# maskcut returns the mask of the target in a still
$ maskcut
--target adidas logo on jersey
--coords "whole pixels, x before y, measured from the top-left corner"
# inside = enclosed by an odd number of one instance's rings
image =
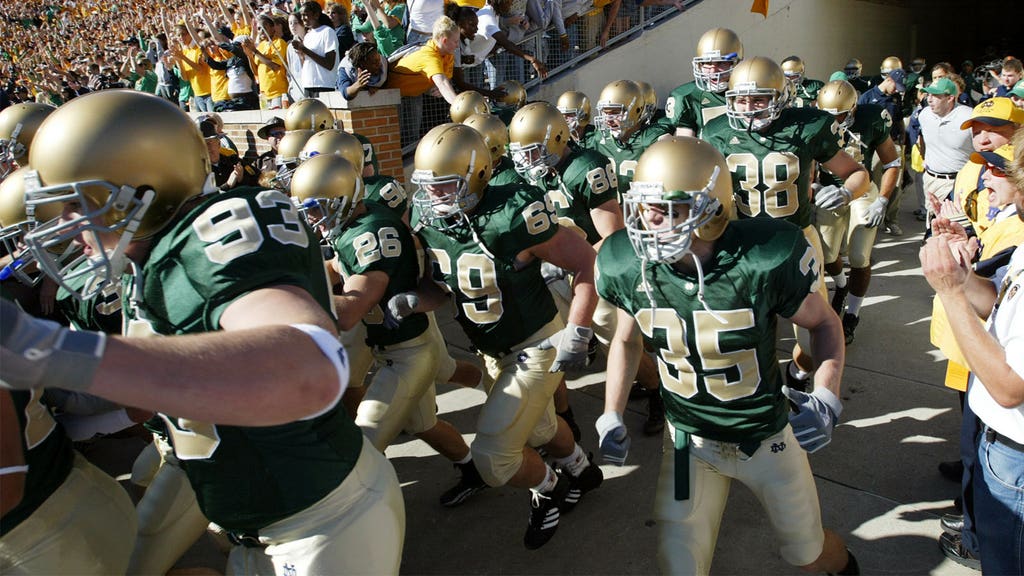
[[[733,136],[729,143],[731,145],[735,145],[739,144],[739,141],[737,137],[735,136]]]
[[[701,105],[706,105],[711,103],[709,99],[705,97],[701,102]]]

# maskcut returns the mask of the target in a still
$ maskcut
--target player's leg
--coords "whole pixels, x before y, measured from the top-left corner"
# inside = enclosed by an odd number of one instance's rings
[[[831,300],[832,307],[841,319],[845,306],[846,298],[848,291],[847,280],[841,258],[841,251],[845,241],[850,221],[850,207],[844,207],[838,210],[825,210],[817,208],[815,213],[816,225],[821,238],[824,270],[833,280],[834,288],[833,296]]]
[[[866,214],[867,209],[877,196],[877,188],[873,183],[869,194],[851,203],[851,218],[848,240],[850,268],[850,287],[847,308],[841,317],[846,344],[852,344],[859,321],[859,313],[870,284],[871,274],[871,254],[878,228],[869,228],[865,225],[867,221]]]
[[[684,471],[677,470],[674,438],[676,431],[670,428],[670,433],[664,438],[662,459],[655,496],[654,517],[658,524],[658,559],[661,572],[665,574],[684,574],[705,575],[709,573],[722,517],[727,500],[731,479],[717,472],[713,466],[695,455],[694,446],[690,447],[687,469],[689,487],[688,498],[684,500],[676,500],[676,474]]]
[[[260,541],[267,544],[266,553],[272,560],[278,574],[397,574],[401,560],[405,529],[405,510],[399,483],[393,468],[386,458],[365,440],[357,464],[340,486],[311,507],[260,530]]]
[[[28,518],[0,538],[0,572],[5,574],[122,574],[126,571],[136,535],[136,516],[130,498],[115,480],[77,454],[67,479]]]

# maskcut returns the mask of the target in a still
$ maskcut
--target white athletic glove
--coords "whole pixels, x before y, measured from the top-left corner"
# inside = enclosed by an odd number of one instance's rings
[[[816,206],[825,210],[836,210],[849,204],[852,197],[851,192],[844,187],[838,187],[834,185],[829,185],[823,187],[816,192],[814,199]]]
[[[840,399],[827,389],[822,387],[815,388],[813,392],[809,394],[792,389],[787,386],[783,386],[782,391],[785,396],[796,405],[798,411],[789,413],[789,420],[799,444],[809,453],[816,452],[830,443],[832,432],[842,412],[842,405]]]
[[[557,348],[557,355],[549,371],[553,372],[581,370],[586,367],[588,359],[588,345],[594,331],[590,328],[578,326],[569,322],[565,329],[542,341],[537,347],[542,350]]]
[[[98,332],[82,331],[73,331],[54,322],[35,318],[21,310],[10,301],[0,299],[0,387],[25,390],[44,386],[76,391],[86,391],[92,384],[93,378],[105,349],[106,335]]]
[[[547,285],[555,281],[563,279],[566,277],[566,270],[548,262],[543,261],[541,265],[541,275]]]
[[[597,420],[595,426],[599,436],[599,450],[605,462],[621,466],[625,463],[631,443],[631,439],[619,413],[611,411],[603,414]]]
[[[414,313],[415,309],[419,304],[419,296],[414,292],[405,292],[394,295],[388,302],[385,313],[385,323],[386,327],[393,329],[403,320]]]
[[[879,196],[867,209],[865,215],[866,223],[866,227],[870,228],[874,228],[882,223],[888,203],[888,199],[882,196]]]

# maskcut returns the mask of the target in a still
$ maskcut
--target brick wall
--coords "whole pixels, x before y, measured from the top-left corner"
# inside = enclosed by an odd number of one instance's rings
[[[355,132],[367,137],[373,144],[379,161],[381,174],[395,177],[405,183],[400,142],[399,110],[400,96],[399,90],[379,90],[373,96],[363,93],[351,102],[344,100],[339,93],[327,93],[320,97],[332,110],[341,127],[348,132]],[[256,111],[225,112],[220,114],[224,122],[225,133],[234,141],[241,154],[260,155],[269,149],[268,142],[256,137],[257,130],[267,121],[276,116],[284,118],[287,110],[262,110]]]

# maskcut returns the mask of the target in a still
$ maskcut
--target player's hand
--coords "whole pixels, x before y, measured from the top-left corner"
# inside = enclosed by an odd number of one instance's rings
[[[883,221],[887,205],[888,205],[888,199],[882,196],[879,196],[867,209],[865,215],[866,227],[871,228],[875,228]]]
[[[414,313],[419,304],[419,296],[414,292],[404,292],[395,295],[388,301],[387,306],[386,317],[389,313],[396,322],[395,325]]]
[[[552,372],[581,370],[586,367],[588,359],[588,348],[590,340],[593,335],[593,330],[588,327],[578,326],[569,322],[565,329],[542,341],[537,347],[542,350],[557,348],[557,355],[549,371]]]
[[[816,206],[825,210],[836,210],[849,204],[852,197],[851,192],[844,187],[829,185],[823,187],[816,192],[814,199]]]
[[[603,414],[596,422],[595,427],[599,435],[599,450],[605,462],[621,466],[625,463],[631,443],[628,431],[619,413],[611,411]]]
[[[795,407],[795,411],[790,411],[789,420],[799,444],[809,453],[816,452],[830,443],[832,432],[842,412],[842,405],[840,399],[827,389],[822,387],[815,388],[813,392],[809,394],[792,389],[787,386],[783,386],[782,391]]]
[[[543,261],[541,265],[541,275],[545,282],[549,284],[555,281],[563,279],[566,277],[566,270],[548,262]]]
[[[91,386],[94,374],[105,350],[106,336],[101,332],[73,331],[54,322],[35,318],[21,310],[14,304],[6,300],[0,300],[0,387],[23,390],[45,386],[56,387],[73,391],[85,391]]]

